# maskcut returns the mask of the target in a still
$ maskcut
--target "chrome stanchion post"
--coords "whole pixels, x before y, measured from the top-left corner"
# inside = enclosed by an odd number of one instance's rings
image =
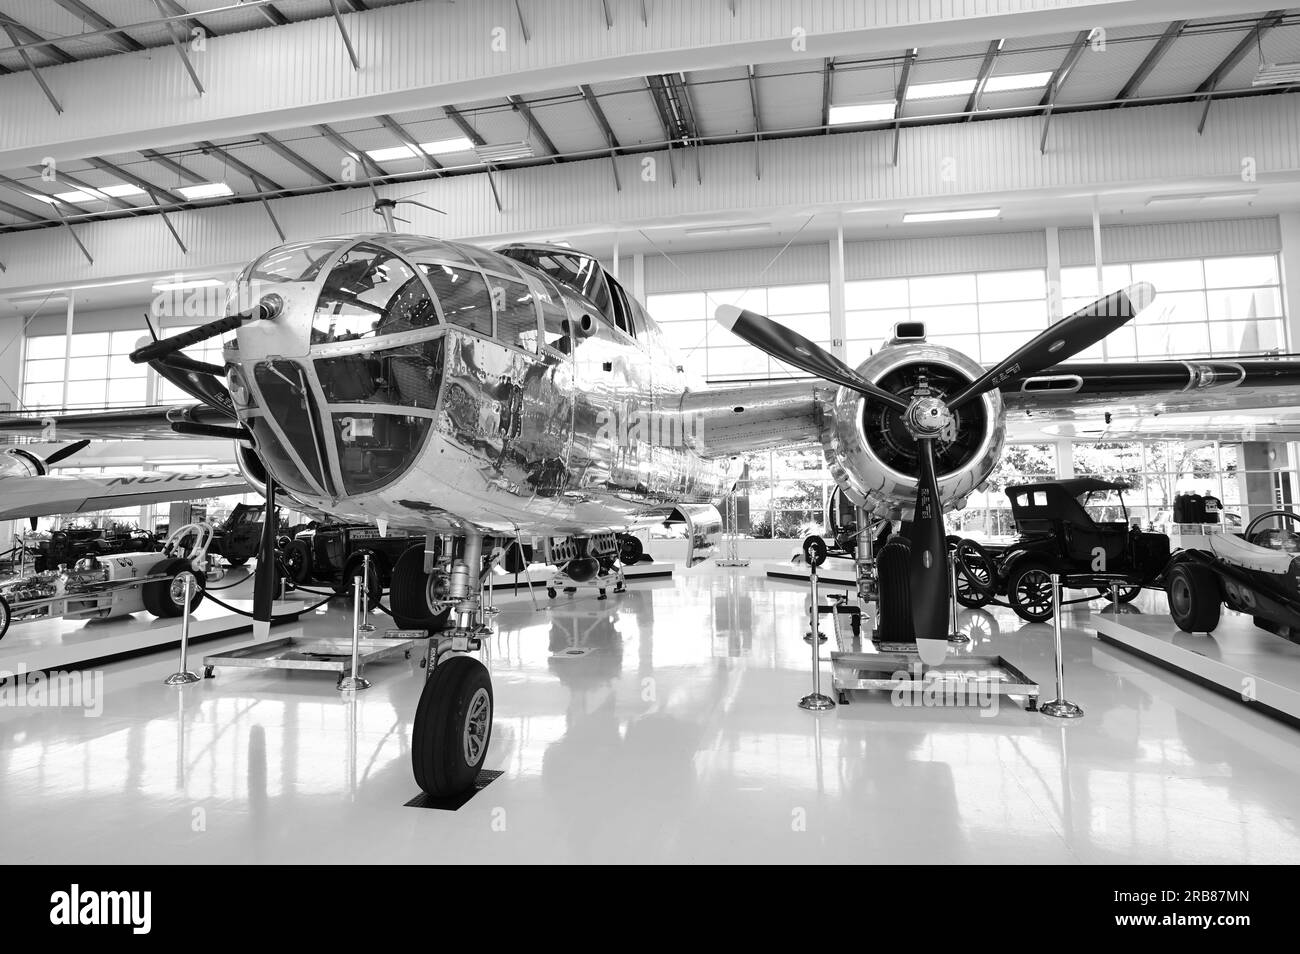
[[[1110,585],[1111,606],[1114,613],[1118,616],[1120,602],[1119,597],[1119,587],[1117,582],[1112,581]]]
[[[192,572],[186,571],[181,578],[184,602],[181,621],[180,666],[179,670],[166,678],[165,684],[172,686],[184,685],[198,682],[200,677],[195,673],[188,670],[188,646],[194,579]],[[173,580],[171,586],[175,587],[177,581]]]
[[[957,578],[956,555],[954,550],[949,558],[948,573],[950,620],[952,631],[949,637],[949,642],[958,643],[968,643],[970,638],[959,631],[958,624],[960,605],[957,599]]]
[[[824,711],[834,707],[836,702],[820,692],[820,657],[818,625],[819,608],[818,579],[815,565],[810,563],[811,602],[810,607],[811,644],[813,679],[813,691],[798,702],[798,707],[812,711]]]
[[[369,619],[369,587],[371,579],[372,555],[368,552],[363,554],[362,599],[362,621],[358,627],[359,631],[369,633],[375,631],[375,626]]]
[[[1042,705],[1041,710],[1044,715],[1068,719],[1081,717],[1084,713],[1080,707],[1065,699],[1061,627],[1061,592],[1060,575],[1053,572],[1050,576],[1053,598],[1053,619],[1056,689],[1056,696],[1053,700]]]
[[[349,675],[340,679],[337,688],[345,692],[362,690],[370,687],[370,682],[359,675],[359,643],[363,610],[363,583],[360,577],[354,577],[353,583],[354,595],[353,636],[352,640],[351,669]]]

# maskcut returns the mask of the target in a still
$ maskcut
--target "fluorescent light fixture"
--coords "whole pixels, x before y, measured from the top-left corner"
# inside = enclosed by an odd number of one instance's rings
[[[212,182],[185,187],[181,187],[175,190],[187,199],[195,200],[200,199],[221,197],[233,195],[231,188],[225,182]]]
[[[487,144],[473,147],[473,151],[482,162],[499,162],[534,157],[533,147],[526,141],[518,141],[498,144]]]
[[[469,152],[474,150],[473,144],[465,136],[422,143],[418,144],[424,154],[433,155],[461,152]],[[390,161],[421,158],[421,154],[407,145],[383,148],[366,151],[369,156],[377,161]]]
[[[221,280],[213,278],[205,278],[207,279],[179,280],[155,283],[152,287],[153,292],[180,290],[186,290],[199,288],[218,287],[224,284]]]
[[[986,93],[999,92],[1039,88],[1046,85],[1053,75],[1050,71],[1003,75],[990,77],[986,82],[984,89]]]
[[[1261,63],[1252,82],[1252,86],[1290,85],[1300,82],[1300,63],[1285,63],[1271,64]]]
[[[97,191],[104,194],[115,198],[119,198],[144,194],[144,190],[136,186],[128,184],[119,184],[98,188]]]
[[[920,223],[983,219],[996,218],[1000,213],[1000,208],[983,208],[929,212],[919,212],[905,213],[903,217],[903,223]]]
[[[765,223],[742,224],[727,226],[711,226],[685,229],[686,235],[702,235],[727,234],[741,232],[763,231],[771,229],[771,223]]]
[[[55,198],[62,201],[71,203],[95,201],[99,197],[83,191],[73,191],[56,194]]]
[[[829,123],[833,125],[875,122],[893,120],[896,106],[894,101],[884,102],[832,105],[829,110]]]
[[[976,83],[975,79],[960,80],[909,85],[906,95],[908,100],[961,96],[967,96],[974,91]]]

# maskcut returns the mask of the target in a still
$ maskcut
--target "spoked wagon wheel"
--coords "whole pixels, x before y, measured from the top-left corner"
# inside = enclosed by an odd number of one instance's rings
[[[1033,561],[1023,563],[1014,569],[1008,581],[1007,595],[1012,608],[1019,617],[1029,622],[1044,622],[1052,617],[1054,599],[1049,567],[1041,563]]]

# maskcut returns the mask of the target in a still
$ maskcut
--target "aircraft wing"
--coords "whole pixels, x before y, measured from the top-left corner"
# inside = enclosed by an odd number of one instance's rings
[[[39,476],[0,476],[0,521],[67,513],[78,513],[148,504],[234,495],[248,493],[252,488],[236,469],[209,472],[145,472],[97,475]]]
[[[1234,440],[1300,440],[1300,359],[1289,357],[1062,364],[1043,374],[1010,384],[1003,390],[1008,437],[1013,440],[1051,440],[1061,438],[1087,440],[1173,439]]]
[[[175,421],[226,426],[232,424],[229,416],[203,404],[187,405],[161,405],[100,411],[31,413],[0,417],[0,434],[39,436],[41,440],[50,442],[79,439],[155,439],[184,437],[172,429],[171,424]]]

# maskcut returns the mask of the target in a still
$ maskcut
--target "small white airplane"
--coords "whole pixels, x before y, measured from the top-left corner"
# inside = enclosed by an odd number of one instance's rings
[[[82,513],[140,505],[217,497],[248,493],[252,489],[242,474],[235,468],[206,472],[174,472],[152,471],[61,475],[51,472],[50,467],[82,449],[89,441],[85,439],[58,449],[44,457],[29,448],[11,447],[0,453],[0,520],[30,519],[53,514]]]
[[[456,794],[472,788],[490,741],[494,697],[487,669],[472,654],[488,629],[478,597],[488,554],[500,546],[517,565],[539,558],[581,582],[605,573],[640,547],[630,530],[666,520],[684,525],[693,551],[705,552],[722,525],[715,505],[733,484],[732,459],[754,450],[820,444],[837,487],[865,519],[902,519],[910,555],[910,604],[886,609],[912,621],[922,655],[947,647],[947,555],[942,513],[985,484],[1002,451],[1010,418],[1072,421],[1126,408],[1223,411],[1300,402],[1300,360],[1268,358],[1066,364],[1131,319],[1156,295],[1148,283],[1120,290],[1055,323],[989,370],[954,348],[929,343],[921,323],[900,323],[888,343],[855,369],[776,321],[736,308],[718,309],[722,326],[811,379],[724,389],[695,387],[647,313],[591,255],[548,245],[512,245],[493,251],[417,235],[375,233],[290,243],[269,251],[245,268],[225,317],[138,349],[131,360],[148,363],[202,402],[193,406],[54,416],[59,435],[89,438],[178,433],[235,439],[240,469],[274,509],[277,491],[316,511],[426,535],[393,566],[390,604],[398,621],[431,631],[430,672],[415,716],[412,743],[415,780],[430,795]],[[262,634],[270,624],[274,525],[267,520],[254,600]],[[189,345],[227,334],[223,366],[203,364],[180,353]],[[0,419],[0,431],[31,432],[38,422]]]

